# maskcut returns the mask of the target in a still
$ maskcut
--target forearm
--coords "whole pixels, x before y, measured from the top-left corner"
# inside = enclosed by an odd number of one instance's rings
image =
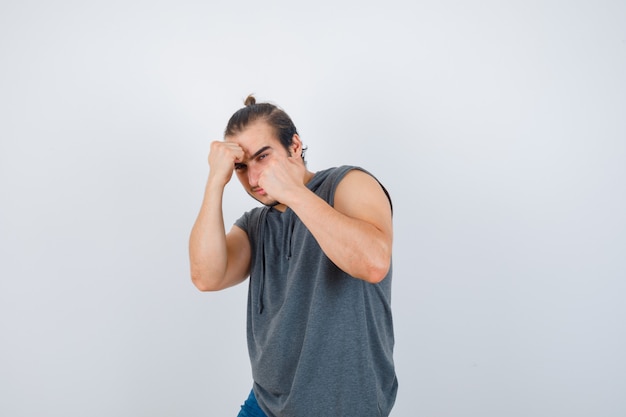
[[[373,225],[363,220],[350,217],[332,207],[322,199],[307,189],[302,189],[295,195],[289,206],[298,216],[315,238],[326,256],[342,270],[352,276],[373,283],[380,282],[386,275],[389,269],[391,261],[391,240],[384,232]]]
[[[201,290],[209,290],[217,288],[225,276],[227,267],[227,248],[222,209],[222,202],[224,187],[209,178],[206,185],[205,192],[201,208],[191,233],[189,243],[189,252],[192,282]]]

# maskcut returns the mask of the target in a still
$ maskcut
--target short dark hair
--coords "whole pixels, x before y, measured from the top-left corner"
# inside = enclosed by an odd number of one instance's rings
[[[293,122],[286,112],[273,104],[269,103],[256,103],[255,97],[251,94],[244,101],[245,106],[234,113],[229,120],[224,133],[224,137],[233,136],[242,132],[248,125],[258,120],[264,121],[273,128],[280,142],[289,153],[289,148],[292,144],[294,134],[298,134],[297,130]],[[302,156],[304,161],[304,151],[307,149],[303,147]]]

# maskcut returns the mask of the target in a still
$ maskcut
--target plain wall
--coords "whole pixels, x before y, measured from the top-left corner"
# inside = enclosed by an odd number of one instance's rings
[[[279,105],[292,116],[307,146],[310,170],[345,164],[361,165],[376,175],[391,192],[395,209],[393,301],[399,393],[392,416],[568,417],[626,416],[626,255],[626,4],[622,1],[467,1],[311,2],[89,1],[4,1],[0,7],[0,416],[40,416],[235,416],[252,385],[244,334],[247,284],[218,293],[199,293],[189,281],[187,239],[202,198],[210,141],[221,139],[226,122],[249,92]],[[234,181],[226,191],[225,214],[227,227],[254,203]]]

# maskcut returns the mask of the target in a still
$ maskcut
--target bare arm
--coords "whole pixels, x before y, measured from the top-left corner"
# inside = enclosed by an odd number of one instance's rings
[[[288,181],[287,178],[299,178],[293,174],[297,169],[294,162],[283,166],[293,168],[292,175],[281,175],[278,166],[263,178],[265,188],[280,194],[278,198],[292,209],[313,235],[324,252],[339,268],[354,277],[373,283],[377,283],[384,279],[390,267],[393,239],[391,208],[388,198],[378,182],[368,174],[357,170],[350,171],[339,184],[335,193],[334,208],[297,181]]]
[[[311,232],[326,255],[341,269],[355,278],[359,278],[371,283],[377,283],[384,279],[390,267],[392,248],[392,220],[390,203],[380,184],[371,176],[361,171],[354,170],[348,173],[340,183],[335,194],[334,208],[307,189],[302,191],[290,206]]]
[[[246,233],[238,227],[234,226],[228,234],[225,233],[222,208],[222,202],[224,187],[232,176],[233,162],[240,150],[222,142],[214,142],[211,147],[211,153],[209,159],[211,170],[207,182],[203,202],[199,213],[190,235],[189,246],[191,277],[194,284],[200,291],[214,291],[224,289],[242,282],[248,276],[250,264],[251,249]]]

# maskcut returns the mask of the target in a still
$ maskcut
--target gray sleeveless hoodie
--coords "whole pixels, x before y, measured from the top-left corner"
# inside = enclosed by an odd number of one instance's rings
[[[388,416],[396,397],[397,383],[392,355],[394,342],[391,308],[391,267],[386,278],[376,285],[351,277],[333,264],[322,251],[315,239],[289,207],[282,213],[272,208],[258,207],[244,214],[235,224],[248,234],[252,249],[247,318],[247,338],[254,382],[253,388],[260,406],[269,417],[371,417]],[[332,206],[337,185],[350,170],[362,168],[348,166],[317,172],[306,186]]]

